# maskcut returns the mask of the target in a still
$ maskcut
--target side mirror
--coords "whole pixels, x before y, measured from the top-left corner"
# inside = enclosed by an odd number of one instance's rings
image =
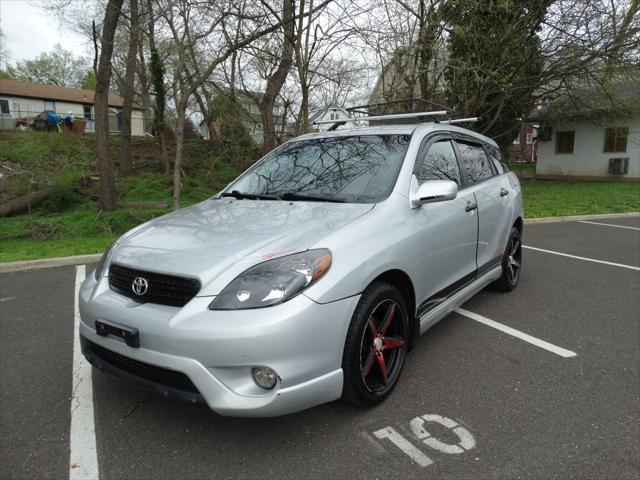
[[[448,180],[429,180],[418,186],[418,187],[412,194],[410,199],[412,207],[415,208],[427,203],[433,203],[447,201],[455,199],[457,195],[458,187],[456,182]]]

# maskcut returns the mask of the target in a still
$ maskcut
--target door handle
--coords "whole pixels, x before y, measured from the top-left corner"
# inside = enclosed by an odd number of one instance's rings
[[[509,194],[509,192],[506,188],[502,187],[500,191],[500,195],[501,197],[505,196]]]
[[[477,209],[477,203],[473,203],[469,201],[466,206],[465,208],[465,212],[473,211],[473,210]]]

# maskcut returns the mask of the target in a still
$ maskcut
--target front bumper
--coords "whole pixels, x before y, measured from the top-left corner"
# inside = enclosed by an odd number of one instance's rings
[[[283,304],[261,309],[237,311],[212,311],[207,308],[214,297],[196,297],[183,308],[137,303],[110,290],[105,277],[97,283],[91,274],[82,285],[79,296],[80,332],[85,355],[92,364],[116,376],[165,396],[196,403],[202,401],[219,414],[239,416],[275,416],[294,412],[340,398],[342,391],[342,375],[341,364],[345,335],[359,296],[319,305],[302,294]],[[140,348],[129,347],[121,338],[97,336],[95,329],[96,319],[139,329]],[[277,372],[279,379],[273,390],[260,389],[253,381],[250,370],[255,366],[269,366]],[[191,391],[180,382],[177,388],[162,376],[165,370],[186,375],[197,391]],[[118,358],[95,354],[104,352],[100,348],[116,353]],[[130,363],[145,370],[136,370]],[[159,370],[147,375],[154,368]]]

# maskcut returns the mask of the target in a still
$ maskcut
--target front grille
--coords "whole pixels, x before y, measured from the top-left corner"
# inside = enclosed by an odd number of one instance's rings
[[[200,289],[200,283],[197,279],[162,274],[143,271],[122,266],[113,263],[109,268],[109,284],[111,288],[121,294],[142,303],[152,303],[180,307],[185,305],[197,294]],[[148,283],[148,290],[142,295],[136,295],[132,289],[133,281],[138,277],[143,277]]]
[[[121,370],[136,376],[144,380],[167,387],[178,390],[191,393],[199,394],[197,389],[188,376],[183,373],[138,361],[104,348],[94,343],[87,340],[86,342],[85,349],[103,362]]]

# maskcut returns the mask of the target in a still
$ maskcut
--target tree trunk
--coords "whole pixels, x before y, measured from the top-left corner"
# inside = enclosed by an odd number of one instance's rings
[[[155,42],[155,32],[152,0],[147,0],[148,28],[149,32],[148,37],[151,54],[150,59],[150,70],[151,82],[154,88],[155,97],[154,116],[154,134],[158,136],[161,153],[161,162],[165,169],[165,175],[169,175],[170,167],[168,157],[164,115],[166,98],[166,93],[164,83],[164,78],[165,70],[157,50]]]
[[[0,205],[0,217],[2,217],[28,210],[43,201],[51,194],[52,190],[51,188],[48,188],[15,198]]]
[[[186,116],[186,105],[182,105],[180,101],[176,106],[177,108],[177,123],[178,127],[176,130],[176,149],[174,162],[173,181],[174,185],[173,196],[173,211],[180,209],[181,181],[181,164],[183,152],[184,124]]]
[[[147,74],[146,66],[142,49],[142,42],[139,42],[138,47],[138,68],[137,70],[142,97],[142,105],[144,110],[143,119],[143,128],[145,133],[151,129],[147,123],[150,116],[152,109],[150,98],[149,81]]]
[[[284,39],[282,53],[278,67],[274,73],[268,78],[265,92],[260,103],[261,114],[263,126],[263,152],[267,152],[273,149],[277,144],[277,140],[275,132],[273,116],[273,110],[277,97],[280,92],[293,63],[293,49],[295,40],[294,35],[295,31],[294,16],[294,5],[293,0],[283,0],[283,13],[282,20],[284,32]]]
[[[112,210],[116,208],[115,182],[109,147],[108,98],[111,75],[111,61],[114,36],[123,0],[109,0],[106,9],[101,38],[101,49],[96,76],[96,88],[94,100],[95,114],[96,155],[100,180],[100,189],[99,208],[105,210]]]
[[[305,83],[301,85],[301,98],[300,117],[300,121],[299,123],[301,131],[300,133],[304,134],[309,132],[309,84]]]
[[[137,65],[137,47],[139,35],[138,14],[138,7],[137,0],[130,0],[130,27],[129,42],[124,82],[121,141],[121,155],[120,170],[123,175],[129,175],[131,171],[132,160],[131,155],[131,128],[134,94],[134,89],[135,73]]]

